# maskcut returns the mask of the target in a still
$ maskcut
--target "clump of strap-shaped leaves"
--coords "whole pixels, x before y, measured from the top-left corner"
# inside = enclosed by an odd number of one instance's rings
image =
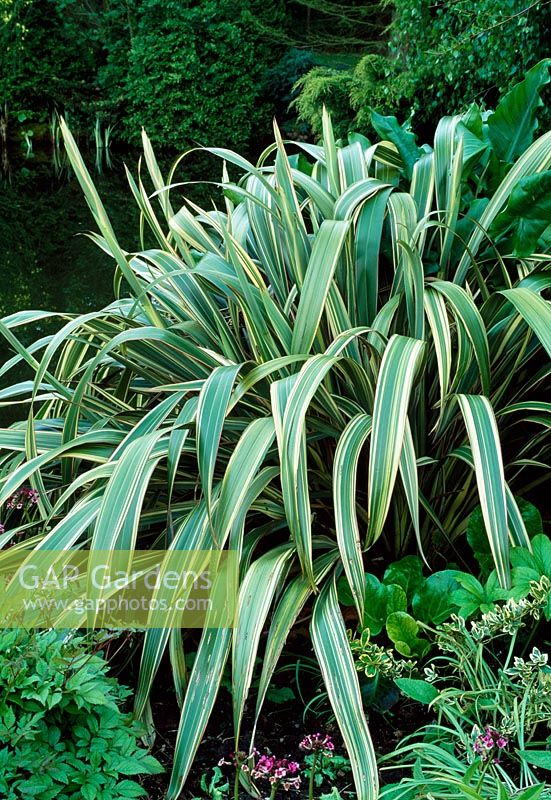
[[[15,352],[2,373],[25,361],[35,378],[3,390],[3,402],[31,402],[27,421],[0,431],[1,465],[0,503],[29,482],[40,493],[39,518],[27,530],[26,546],[66,549],[85,542],[102,551],[164,545],[181,550],[227,548],[240,553],[239,625],[233,630],[205,628],[189,676],[184,661],[185,632],[158,628],[145,633],[135,712],[148,719],[148,696],[165,650],[169,652],[181,715],[169,798],[180,794],[214,704],[226,663],[231,662],[236,749],[247,750],[241,724],[246,703],[259,714],[287,635],[305,606],[311,609],[312,642],[352,764],[358,798],[374,800],[378,791],[376,761],[336,592],[336,580],[345,573],[362,619],[364,574],[371,546],[383,536],[395,555],[418,546],[430,562],[435,542],[453,541],[464,532],[469,512],[480,505],[499,580],[507,585],[510,543],[530,546],[516,498],[545,475],[550,407],[541,397],[551,346],[551,308],[544,296],[549,287],[551,132],[536,138],[536,112],[548,65],[544,64],[504,98],[493,116],[484,115],[473,105],[465,115],[441,119],[432,146],[418,147],[413,135],[391,118],[373,119],[384,138],[375,144],[358,135],[336,144],[327,115],[322,145],[285,145],[278,134],[256,166],[231,151],[209,149],[242,177],[230,184],[224,167],[218,209],[203,210],[189,201],[174,209],[175,175],[163,176],[144,134],[145,163],[152,192],[129,174],[130,189],[143,214],[141,251],[122,250],[70,132],[62,127],[69,156],[99,230],[92,238],[114,259],[117,298],[109,307],[77,317],[65,314],[60,331],[25,347],[18,331],[47,315],[25,311],[3,319],[0,329]],[[256,697],[250,691],[261,639],[263,661]]]

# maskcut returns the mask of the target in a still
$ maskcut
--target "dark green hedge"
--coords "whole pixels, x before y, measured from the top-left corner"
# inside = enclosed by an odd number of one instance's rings
[[[117,122],[116,136],[133,142],[144,125],[155,144],[181,149],[195,142],[245,148],[257,138],[269,134],[273,109],[266,92],[266,76],[285,49],[274,45],[261,33],[263,20],[273,25],[283,24],[282,0],[112,0],[106,3],[95,0],[0,0],[0,105],[6,105],[15,117],[24,110],[45,122],[53,108],[70,115],[75,126],[90,130],[98,113],[105,124]]]

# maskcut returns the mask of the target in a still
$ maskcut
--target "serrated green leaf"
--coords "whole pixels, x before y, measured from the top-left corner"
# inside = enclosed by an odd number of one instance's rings
[[[398,611],[389,615],[386,624],[386,632],[393,643],[398,653],[407,657],[422,657],[428,652],[430,645],[426,638],[419,636],[420,629],[418,624],[414,618],[408,613],[402,611]]]

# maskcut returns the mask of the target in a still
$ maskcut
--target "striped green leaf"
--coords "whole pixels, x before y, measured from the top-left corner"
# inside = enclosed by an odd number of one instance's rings
[[[507,298],[530,327],[538,338],[550,357],[551,357],[551,304],[539,295],[529,289],[517,287],[517,288],[502,291],[501,294]]]
[[[312,357],[304,366],[293,381],[279,381],[272,385],[272,404],[274,415],[280,419],[276,421],[276,430],[280,454],[282,491],[289,527],[296,544],[302,568],[313,583],[312,562],[312,539],[309,491],[307,478],[305,417],[309,406],[322,381],[338,358],[322,355]]]
[[[318,231],[308,264],[304,282],[301,289],[300,300],[296,315],[291,344],[291,353],[309,353],[317,333],[319,324],[333,277],[349,227],[350,223],[345,221],[325,220]]]
[[[287,638],[293,626],[313,591],[310,582],[302,575],[298,575],[288,584],[283,592],[272,617],[264,654],[262,662],[262,672],[259,680],[255,716],[255,729],[258,722],[260,713],[276,666],[285,644]],[[317,585],[321,584],[334,565],[338,557],[337,551],[333,550],[315,559],[313,568],[315,580]],[[254,741],[254,730],[252,738]]]
[[[238,515],[244,511],[244,500],[251,483],[275,437],[275,427],[272,417],[265,417],[253,421],[244,431],[235,448],[229,461],[221,484],[219,500],[214,518],[213,526],[217,538],[220,543],[224,542]]]
[[[197,412],[197,453],[199,472],[204,493],[210,514],[212,495],[212,483],[217,455],[226,413],[235,380],[240,369],[240,365],[218,367],[214,369],[204,385],[199,397]]]
[[[296,551],[288,544],[273,548],[251,564],[246,573],[240,588],[238,606],[238,625],[234,633],[232,655],[232,696],[236,749],[239,749],[239,742],[242,718],[252,679],[260,637],[276,592],[290,560]]]
[[[423,348],[423,342],[394,334],[390,339],[384,353],[376,388],[369,458],[368,500],[369,522],[366,545],[370,545],[381,535],[390,504],[402,449],[408,409],[413,383]]]
[[[213,628],[205,628],[195,658],[183,704],[174,753],[174,759],[169,787],[166,800],[177,800],[180,796],[205,730],[218,693],[230,649],[232,633],[231,629]]]
[[[483,320],[475,304],[464,289],[450,282],[441,280],[432,282],[431,287],[442,295],[449,305],[456,320],[471,343],[479,370],[481,385],[484,393],[489,393],[490,377],[490,367],[489,346]],[[467,364],[459,364],[458,368],[461,372],[465,371],[470,357],[466,353]]]
[[[379,788],[376,758],[363,709],[363,703],[356,669],[350,649],[343,619],[338,605],[335,578],[326,583],[315,605],[311,625],[312,641],[332,707],[340,729],[351,764],[357,796],[358,800],[377,800]]]
[[[472,453],[482,513],[487,534],[500,583],[506,589],[510,584],[509,547],[508,537],[505,483],[499,435],[493,411],[488,399],[482,396],[470,395],[458,395],[458,400],[465,423]]]
[[[358,613],[358,618],[363,621],[364,609],[365,577],[360,536],[356,512],[356,489],[358,462],[361,450],[371,432],[372,426],[371,415],[359,414],[350,421],[339,440],[335,455],[333,467],[333,494],[337,542],[345,572]]]

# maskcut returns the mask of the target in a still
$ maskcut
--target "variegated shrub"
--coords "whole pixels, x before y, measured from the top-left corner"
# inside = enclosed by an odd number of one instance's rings
[[[325,116],[323,145],[284,145],[279,135],[255,165],[226,149],[209,150],[243,177],[231,184],[223,167],[219,208],[201,209],[189,201],[174,209],[175,171],[164,178],[144,134],[145,162],[153,194],[129,174],[131,191],[142,212],[142,244],[137,253],[122,250],[70,132],[63,127],[69,156],[99,230],[92,238],[114,258],[116,299],[109,307],[78,317],[64,315],[60,331],[25,347],[19,331],[49,315],[29,310],[1,320],[0,330],[15,353],[1,373],[26,361],[35,379],[2,390],[3,403],[29,402],[27,420],[0,431],[2,503],[25,483],[39,492],[38,514],[19,547],[68,548],[85,541],[102,550],[166,545],[182,549],[233,548],[241,553],[240,625],[234,630],[205,629],[189,677],[184,662],[185,632],[157,629],[146,632],[136,699],[136,714],[147,717],[149,693],[165,649],[170,655],[181,718],[169,797],[179,796],[213,707],[226,662],[231,661],[235,734],[241,749],[248,747],[241,725],[245,704],[255,704],[257,718],[290,629],[306,605],[312,604],[312,642],[352,763],[358,798],[374,800],[379,792],[375,759],[334,583],[343,570],[362,614],[364,574],[372,547],[382,536],[392,554],[419,547],[430,562],[435,546],[462,536],[469,512],[480,503],[500,581],[507,584],[509,542],[529,544],[515,497],[544,477],[549,449],[549,404],[542,399],[551,347],[550,262],[551,132],[534,139],[538,91],[547,74],[547,63],[537,86],[521,84],[522,122],[510,112],[518,86],[491,117],[474,108],[438,123],[433,146],[418,147],[413,136],[390,118],[376,120],[385,137],[374,145],[359,135],[337,144]],[[260,639],[268,630],[257,697],[250,690]],[[12,529],[0,536],[1,546],[14,539]]]

